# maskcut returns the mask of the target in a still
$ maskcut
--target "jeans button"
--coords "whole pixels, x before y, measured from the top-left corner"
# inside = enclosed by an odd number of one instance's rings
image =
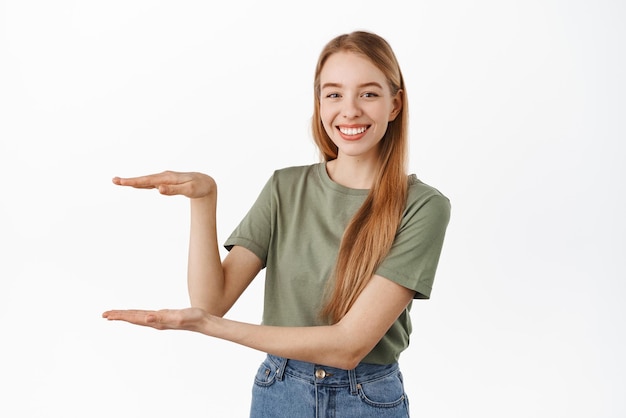
[[[322,369],[317,369],[315,372],[315,377],[319,379],[321,379],[325,378],[326,374],[326,372]]]

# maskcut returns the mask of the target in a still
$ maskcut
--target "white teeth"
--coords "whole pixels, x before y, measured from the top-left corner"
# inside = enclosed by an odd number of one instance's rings
[[[368,127],[352,128],[345,128],[339,127],[340,131],[345,135],[355,135],[363,133],[367,128]]]

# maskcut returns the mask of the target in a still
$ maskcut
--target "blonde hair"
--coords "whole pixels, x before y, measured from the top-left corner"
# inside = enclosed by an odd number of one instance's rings
[[[393,96],[401,90],[402,107],[394,120],[390,122],[379,146],[379,162],[373,185],[365,201],[347,226],[341,242],[333,276],[329,283],[325,305],[320,312],[321,316],[332,323],[338,322],[349,310],[391,248],[406,204],[408,186],[407,169],[408,143],[408,112],[407,97],[403,77],[395,55],[389,44],[380,36],[368,32],[358,31],[336,37],[325,46],[321,53],[316,67],[314,83],[314,111],[312,121],[313,138],[320,152],[322,160],[329,161],[337,158],[338,149],[325,131],[320,115],[320,73],[328,57],[339,52],[352,52],[365,57],[384,73]]]

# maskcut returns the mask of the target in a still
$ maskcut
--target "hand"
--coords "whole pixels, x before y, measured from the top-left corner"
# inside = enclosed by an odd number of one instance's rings
[[[184,173],[169,171],[165,171],[161,173],[131,178],[126,178],[114,177],[112,181],[115,185],[127,186],[146,189],[157,189],[162,195],[183,195],[192,199],[207,197],[216,193],[217,187],[214,179],[205,174],[192,172]]]
[[[150,327],[160,330],[184,330],[201,332],[204,321],[208,320],[210,316],[203,309],[191,307],[186,309],[170,310],[169,309],[156,311],[146,310],[113,310],[104,312],[101,317],[111,320],[124,321],[132,324]]]

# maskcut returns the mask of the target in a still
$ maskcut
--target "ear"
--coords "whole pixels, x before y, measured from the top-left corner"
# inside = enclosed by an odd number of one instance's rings
[[[389,117],[389,122],[393,121],[401,111],[403,102],[402,97],[403,99],[403,90],[398,90],[398,91],[392,99],[392,101],[393,107]]]

